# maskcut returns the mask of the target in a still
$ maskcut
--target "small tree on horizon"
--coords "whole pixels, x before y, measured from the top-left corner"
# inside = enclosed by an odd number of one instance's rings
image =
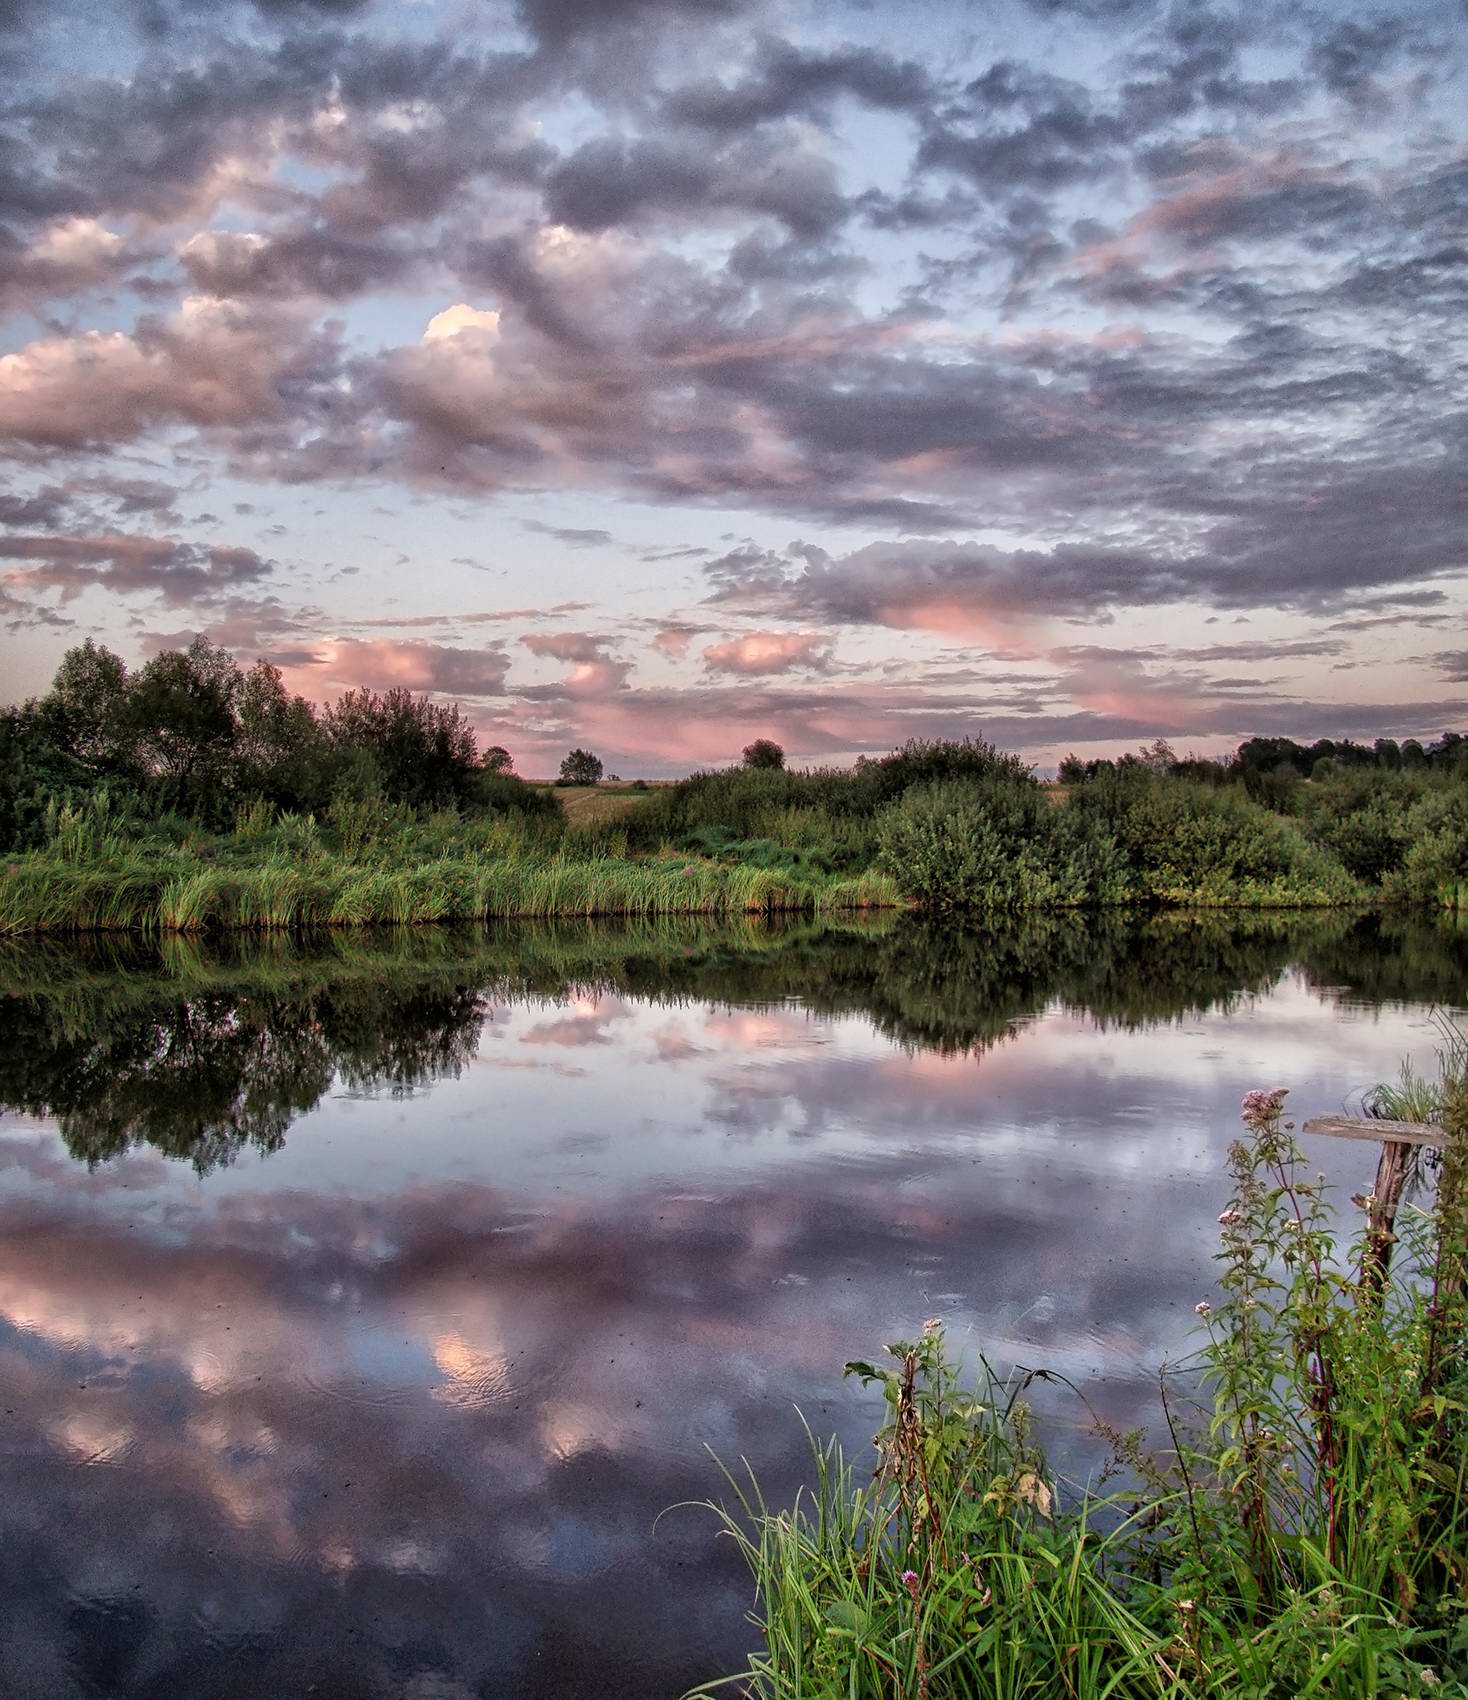
[[[513,773],[514,763],[509,751],[501,745],[491,745],[484,750],[481,759],[481,766],[487,773],[494,774]]]
[[[1166,772],[1177,763],[1176,754],[1171,744],[1165,738],[1158,736],[1148,745],[1142,747],[1136,755],[1141,764],[1156,772]]]
[[[774,770],[783,769],[785,764],[785,753],[781,745],[769,738],[757,738],[742,750],[743,764],[746,768],[760,770]]]
[[[561,762],[558,783],[564,785],[596,785],[601,781],[604,769],[601,759],[591,752],[580,748],[573,748]]]

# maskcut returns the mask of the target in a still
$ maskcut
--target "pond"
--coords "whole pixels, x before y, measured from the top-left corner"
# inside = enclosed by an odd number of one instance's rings
[[[1113,1421],[1148,1422],[1159,1363],[1186,1353],[1195,1302],[1208,1291],[1240,1095],[1284,1084],[1297,1114],[1336,1111],[1411,1054],[1430,1062],[1433,1005],[1461,1005],[1468,982],[1468,930],[1421,919],[1339,916],[1058,919],[968,931],[910,922],[735,927],[570,925],[203,943],[7,945],[0,960],[0,1690],[10,1696],[665,1697],[740,1665],[750,1587],[708,1512],[667,1507],[717,1494],[716,1456],[749,1459],[776,1502],[791,1494],[806,1466],[798,1414],[862,1447],[875,1424],[874,1396],[840,1380],[841,1364],[942,1316],[961,1351],[1063,1372]],[[1041,1412],[1058,1458],[1082,1471],[1096,1458],[1075,1400],[1050,1392]],[[1375,1148],[1319,1139],[1308,1148],[1346,1195],[1370,1177]]]

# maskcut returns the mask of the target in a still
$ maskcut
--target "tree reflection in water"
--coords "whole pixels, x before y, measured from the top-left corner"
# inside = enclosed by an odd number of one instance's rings
[[[1376,999],[1460,996],[1468,966],[1468,929],[1424,917],[1330,912],[1324,915],[1045,915],[963,931],[902,916],[850,924],[573,924],[359,933],[310,939],[236,937],[210,944],[174,937],[157,947],[121,940],[10,944],[0,954],[0,1106],[56,1118],[69,1153],[92,1165],[144,1144],[207,1173],[246,1150],[276,1151],[292,1123],[338,1084],[355,1093],[406,1093],[459,1070],[472,1058],[492,1006],[613,994],[675,1007],[704,1001],[749,1010],[798,1002],[818,1014],[860,1014],[905,1049],[980,1056],[1049,1006],[1130,1028],[1194,1017],[1272,987],[1294,965],[1318,988]]]

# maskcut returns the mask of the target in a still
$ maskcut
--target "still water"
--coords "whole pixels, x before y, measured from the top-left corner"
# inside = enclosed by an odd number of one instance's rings
[[[793,1491],[805,1463],[795,1407],[859,1447],[874,1427],[873,1395],[840,1384],[840,1363],[943,1316],[959,1349],[1064,1371],[1112,1418],[1147,1421],[1156,1365],[1185,1351],[1194,1302],[1207,1293],[1239,1097],[1250,1087],[1288,1085],[1296,1114],[1337,1110],[1412,1053],[1430,1063],[1432,1005],[1462,1006],[1468,983],[1468,932],[1421,920],[1331,919],[1065,921],[967,934],[915,926],[442,930],[286,943],[6,946],[0,965],[0,1693],[33,1697],[667,1697],[741,1662],[749,1586],[707,1512],[664,1509],[717,1491],[710,1454],[751,1460],[775,1499]],[[1371,1173],[1372,1148],[1320,1139],[1310,1151],[1347,1194]],[[1084,1470],[1089,1441],[1061,1407],[1045,1413],[1058,1456]]]

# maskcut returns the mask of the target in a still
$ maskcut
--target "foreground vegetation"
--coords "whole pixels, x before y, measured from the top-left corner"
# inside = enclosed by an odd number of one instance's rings
[[[607,795],[569,783],[601,767],[590,751],[572,751],[562,789],[526,784],[499,746],[482,752],[461,712],[400,691],[352,691],[323,711],[286,692],[279,673],[262,663],[244,672],[224,653],[202,642],[159,655],[136,673],[90,643],[68,653],[48,696],[0,716],[0,932],[257,928],[554,916],[810,912],[905,903],[931,911],[1000,912],[1156,905],[1263,909],[1405,903],[1463,908],[1468,902],[1468,742],[1449,734],[1429,748],[1329,746],[1332,753],[1252,739],[1230,764],[1175,759],[1164,744],[1119,762],[1066,763],[1067,786],[1047,789],[1021,761],[980,740],[915,742],[849,769],[790,771],[773,741],[751,743],[743,765]]]
[[[888,1410],[870,1479],[832,1441],[814,1446],[815,1489],[786,1512],[768,1508],[754,1480],[729,1476],[734,1504],[717,1509],[756,1578],[760,1648],[748,1671],[698,1692],[734,1691],[771,1700],[1103,1700],[1204,1700],[1358,1700],[1364,1696],[1468,1696],[1468,1104],[1459,1049],[1441,1102],[1450,1137],[1434,1205],[1400,1217],[1396,1268],[1385,1292],[1378,1286],[1364,1226],[1347,1249],[1282,1120],[1282,1092],[1248,1094],[1245,1138],[1231,1149],[1233,1193],[1220,1217],[1219,1302],[1198,1304],[1207,1339],[1195,1363],[1163,1373],[1169,1450],[1149,1457],[1136,1436],[1113,1434],[1112,1474],[1076,1489],[1055,1478],[1034,1438],[1022,1396],[1041,1369],[1003,1385],[985,1365],[974,1388],[959,1381],[937,1322],[877,1363],[850,1362],[846,1373],[881,1387]],[[1118,1472],[1131,1479],[1125,1492],[1105,1490]]]

